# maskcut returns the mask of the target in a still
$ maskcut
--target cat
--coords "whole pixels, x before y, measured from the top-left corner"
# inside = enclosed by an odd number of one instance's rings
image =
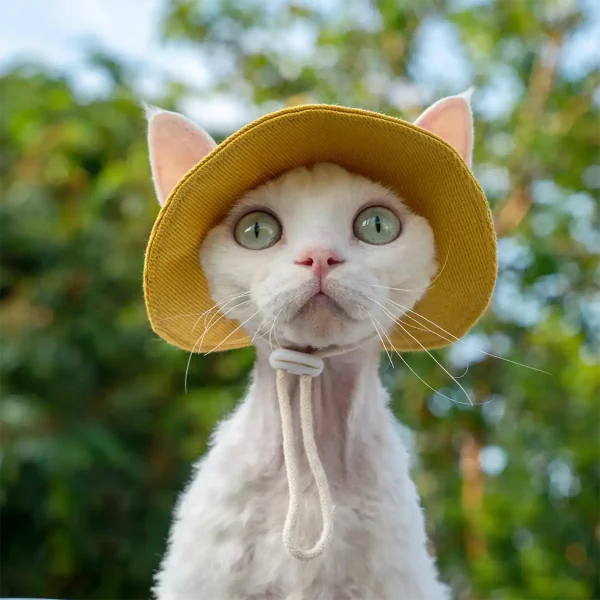
[[[424,518],[418,494],[409,472],[409,459],[378,374],[381,344],[397,317],[417,303],[438,271],[433,231],[425,219],[412,213],[394,191],[333,164],[321,163],[291,170],[247,193],[236,203],[225,220],[210,231],[197,254],[216,303],[243,325],[257,349],[250,388],[238,408],[215,429],[209,451],[198,462],[190,482],[178,501],[166,551],[152,589],[157,600],[448,600],[449,588],[440,582],[434,559],[428,552]],[[326,472],[335,509],[333,540],[323,555],[304,563],[288,555],[281,539],[289,499],[274,370],[268,362],[272,346],[286,348],[359,347],[326,359],[322,375],[312,380],[313,423],[318,450]],[[159,202],[163,204],[176,183],[216,145],[207,133],[179,114],[155,109],[149,113],[149,145],[151,165]],[[446,139],[470,166],[473,139],[472,118],[468,94],[441,99],[424,113],[415,123]],[[298,546],[311,547],[323,526],[314,482],[299,441],[301,503]],[[299,434],[297,378],[291,378],[290,391],[297,441]],[[395,301],[405,309],[385,310],[385,300]]]

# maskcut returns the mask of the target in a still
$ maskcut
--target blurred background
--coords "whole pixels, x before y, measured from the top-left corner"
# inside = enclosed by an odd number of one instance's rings
[[[499,237],[500,274],[493,304],[465,343],[435,354],[456,375],[468,370],[461,381],[484,406],[472,408],[436,396],[401,364],[381,370],[415,456],[414,470],[442,574],[460,600],[511,599],[599,599],[600,477],[599,262],[600,2],[567,0],[78,0],[5,2],[0,22],[1,254],[1,595],[101,599],[145,599],[163,550],[174,503],[216,422],[233,409],[244,390],[253,360],[252,349],[192,358],[187,396],[183,393],[187,355],[159,340],[148,327],[142,296],[143,253],[158,208],[149,174],[141,100],[186,113],[220,140],[257,116],[296,103],[327,102],[371,109],[412,120],[434,100],[475,85],[475,171],[492,205]],[[412,354],[406,360],[433,387],[452,397],[457,388],[427,355]],[[552,373],[547,375],[482,355],[481,349]]]

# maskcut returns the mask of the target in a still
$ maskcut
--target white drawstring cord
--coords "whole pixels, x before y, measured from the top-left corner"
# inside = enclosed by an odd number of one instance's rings
[[[327,477],[321,462],[314,436],[311,394],[312,379],[320,375],[324,366],[322,358],[351,351],[365,342],[361,342],[351,346],[319,351],[313,355],[284,349],[274,350],[270,357],[270,365],[277,370],[276,384],[282,427],[283,448],[289,491],[289,506],[283,530],[283,543],[289,554],[299,560],[308,561],[322,554],[330,543],[333,535],[333,513],[334,509],[329,488]],[[322,520],[322,530],[319,539],[311,549],[305,550],[295,547],[293,542],[299,515],[299,492],[298,487],[299,473],[293,436],[292,412],[288,389],[288,373],[300,376],[300,422],[305,453],[317,488],[320,504]]]
[[[295,547],[293,542],[299,514],[299,502],[298,483],[299,475],[293,436],[292,417],[291,406],[288,391],[288,379],[286,370],[277,369],[277,388],[282,425],[283,447],[289,490],[289,506],[283,530],[283,542],[289,554],[299,560],[308,561],[322,554],[331,541],[333,530],[333,506],[326,475],[320,459],[314,437],[311,396],[312,375],[300,374],[300,419],[305,452],[316,484],[320,502],[322,519],[323,523],[320,538],[311,549],[305,550]]]

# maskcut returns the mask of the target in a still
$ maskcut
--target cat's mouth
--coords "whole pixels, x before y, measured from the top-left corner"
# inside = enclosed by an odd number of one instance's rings
[[[299,309],[294,317],[295,318],[305,319],[310,318],[312,319],[325,317],[330,318],[339,318],[344,317],[353,320],[353,318],[344,307],[331,295],[321,289],[305,301]]]
[[[369,315],[355,281],[352,286],[340,281],[327,281],[325,286],[316,285],[312,282],[308,282],[280,294],[277,305],[268,311],[275,316],[274,321],[277,328],[278,339],[286,344],[286,347],[311,347],[320,348],[354,342],[365,335],[365,315]]]
[[[331,308],[339,310],[343,310],[343,308],[329,295],[323,291],[318,291],[313,297],[308,300],[302,308],[306,307],[308,305],[312,305],[316,307],[321,307],[326,309]]]

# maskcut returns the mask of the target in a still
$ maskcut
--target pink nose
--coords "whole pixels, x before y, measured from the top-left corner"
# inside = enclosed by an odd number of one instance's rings
[[[315,249],[304,253],[299,260],[295,261],[298,265],[310,267],[312,269],[316,276],[322,279],[333,267],[344,262],[344,261],[338,254],[331,250],[327,249],[323,250],[319,249]]]

